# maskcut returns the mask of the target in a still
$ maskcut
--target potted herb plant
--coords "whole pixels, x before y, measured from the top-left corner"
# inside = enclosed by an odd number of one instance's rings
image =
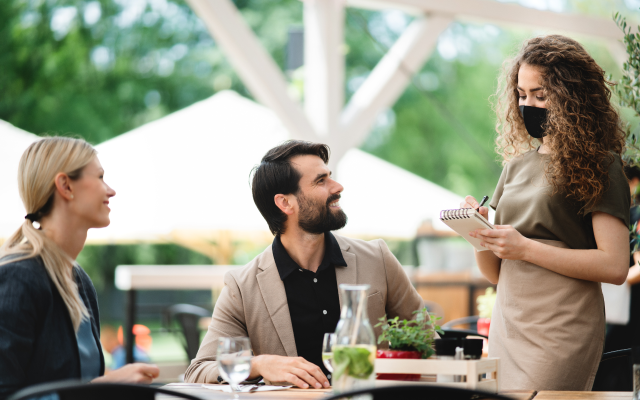
[[[387,321],[386,317],[382,317],[376,327],[382,327],[382,333],[378,339],[378,344],[388,342],[389,346],[389,350],[377,350],[377,358],[390,358],[415,359],[428,358],[435,353],[433,346],[436,332],[443,334],[436,322],[441,318],[430,315],[427,308],[421,310],[414,311],[415,319],[411,320],[399,320],[399,316]],[[379,374],[377,379],[386,380],[393,380],[416,381],[420,379],[420,374]]]

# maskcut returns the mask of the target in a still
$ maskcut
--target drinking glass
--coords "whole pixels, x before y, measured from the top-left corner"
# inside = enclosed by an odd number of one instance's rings
[[[233,394],[234,399],[239,397],[236,392],[237,385],[250,376],[252,353],[249,339],[245,337],[235,338],[227,338],[223,337],[218,339],[217,359],[221,376],[228,382]]]
[[[323,340],[322,353],[322,360],[324,365],[329,372],[333,372],[333,367],[332,363],[333,355],[332,348],[335,343],[335,339],[336,337],[335,333],[325,333]]]

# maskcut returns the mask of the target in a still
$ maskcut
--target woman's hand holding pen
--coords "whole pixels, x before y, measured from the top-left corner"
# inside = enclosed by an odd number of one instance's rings
[[[460,208],[473,208],[479,211],[479,212],[486,220],[488,217],[488,208],[480,205],[476,199],[474,197],[470,196],[466,196],[465,201],[460,204]]]
[[[481,245],[492,251],[498,258],[505,259],[520,260],[525,259],[529,240],[522,235],[510,225],[494,225],[495,229],[478,229],[468,234],[473,237],[482,240]],[[481,207],[475,198],[471,196],[466,196],[464,202],[459,206],[462,208],[476,208],[482,216],[488,219],[488,207]]]

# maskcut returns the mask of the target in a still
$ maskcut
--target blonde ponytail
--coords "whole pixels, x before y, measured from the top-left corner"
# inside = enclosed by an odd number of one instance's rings
[[[59,137],[52,137],[37,141],[27,148],[20,161],[18,176],[19,192],[28,215],[37,220],[49,214],[52,208],[55,189],[54,177],[61,172],[66,173],[73,180],[80,178],[83,168],[92,161],[96,154],[95,149],[83,140]],[[66,305],[75,331],[77,331],[83,319],[88,317],[88,311],[79,296],[78,289],[73,276],[73,268],[74,262],[59,246],[33,225],[32,220],[26,219],[22,226],[0,246],[0,259],[12,255],[18,256],[0,262],[0,265],[40,256],[46,270]]]

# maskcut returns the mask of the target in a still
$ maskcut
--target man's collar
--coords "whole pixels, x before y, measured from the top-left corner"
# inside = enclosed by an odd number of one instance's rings
[[[280,276],[282,280],[286,279],[291,273],[301,269],[301,268],[290,256],[282,244],[279,234],[274,239],[272,247],[273,256]],[[340,267],[347,267],[347,264],[342,255],[341,249],[334,235],[330,232],[325,232],[325,253],[317,272],[329,266]]]

